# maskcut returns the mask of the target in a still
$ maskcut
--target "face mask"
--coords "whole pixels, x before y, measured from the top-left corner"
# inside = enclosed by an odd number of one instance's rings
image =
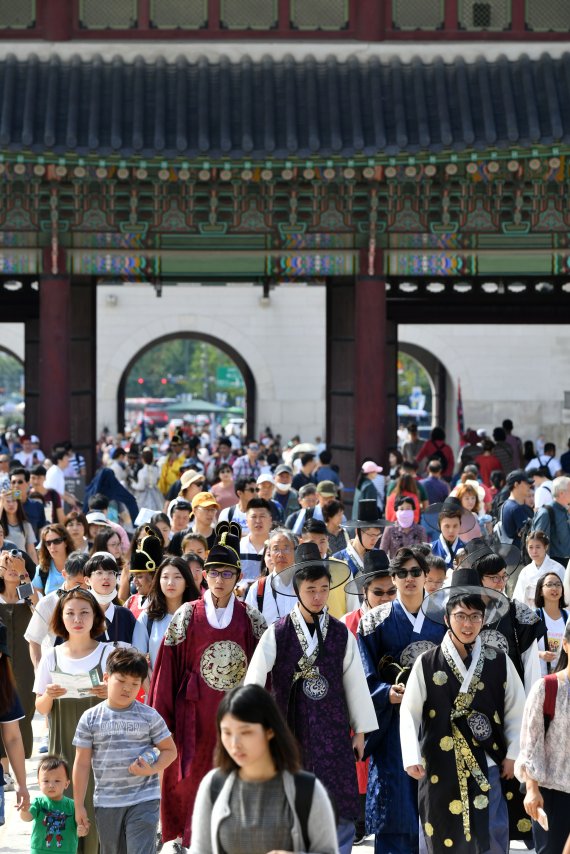
[[[98,593],[92,588],[90,588],[90,591],[99,604],[104,607],[110,604],[116,596],[117,592],[116,588],[111,592],[107,594],[102,594]]]
[[[289,483],[286,484],[282,483],[276,482],[275,486],[278,491],[284,493],[288,492],[291,488],[291,484]]]
[[[413,524],[414,518],[414,510],[401,509],[401,510],[396,511],[396,515],[399,525],[403,528],[409,528]]]

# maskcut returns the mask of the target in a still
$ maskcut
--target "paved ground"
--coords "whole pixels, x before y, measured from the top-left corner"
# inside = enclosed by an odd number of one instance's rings
[[[31,824],[23,822],[14,808],[15,800],[15,793],[6,793],[6,824],[0,830],[0,854],[22,854],[30,851],[30,834]],[[34,723],[34,756],[26,763],[27,777],[27,782],[32,798],[37,795],[36,770],[39,756],[37,753],[40,737],[43,731],[43,721],[37,714]],[[365,843],[353,849],[353,853],[374,850],[374,840],[371,836]],[[515,844],[511,849],[511,854],[517,854],[522,849]],[[170,854],[171,846],[166,844],[163,849],[163,854]],[[526,851],[523,845],[522,850]]]

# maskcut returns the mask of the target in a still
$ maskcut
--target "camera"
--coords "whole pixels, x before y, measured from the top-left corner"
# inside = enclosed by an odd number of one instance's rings
[[[30,583],[24,583],[19,585],[16,589],[19,600],[27,600],[32,596],[34,592],[34,586]]]

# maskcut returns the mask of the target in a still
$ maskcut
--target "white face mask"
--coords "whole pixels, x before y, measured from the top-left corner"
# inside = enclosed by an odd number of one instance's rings
[[[275,485],[276,489],[280,492],[285,493],[291,490],[291,484],[289,483],[284,483],[276,482]]]
[[[117,590],[116,588],[111,592],[107,594],[102,594],[98,593],[92,588],[90,588],[90,591],[99,604],[103,607],[109,605],[117,595]]]

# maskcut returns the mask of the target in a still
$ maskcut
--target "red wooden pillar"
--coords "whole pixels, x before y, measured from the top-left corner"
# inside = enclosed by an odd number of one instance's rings
[[[71,412],[70,381],[70,339],[71,327],[70,297],[71,283],[68,274],[56,275],[46,274],[40,277],[39,361],[39,422],[37,427],[43,449],[48,453],[54,444],[70,438]]]
[[[356,279],[355,306],[355,352],[354,356],[355,372],[354,421],[355,463],[358,468],[366,456],[383,465],[386,446],[393,443],[393,438],[387,433],[393,419],[389,415],[386,389],[388,376],[387,357],[390,349],[387,345],[386,291],[383,275],[383,252],[377,249],[372,255],[364,249],[360,256],[360,269]]]

